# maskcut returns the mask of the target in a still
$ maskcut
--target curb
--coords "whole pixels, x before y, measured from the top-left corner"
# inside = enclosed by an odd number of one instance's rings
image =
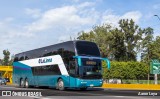
[[[160,85],[155,85],[151,84],[153,85],[149,84],[151,85],[147,84],[103,84],[102,88],[106,88],[117,89],[123,89],[136,90],[160,90]]]

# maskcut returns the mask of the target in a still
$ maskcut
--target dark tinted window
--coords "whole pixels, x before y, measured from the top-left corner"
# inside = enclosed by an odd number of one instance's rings
[[[69,64],[69,74],[74,76],[75,74],[76,76],[76,66],[75,61],[70,61]]]
[[[18,61],[18,57],[17,56],[14,58],[14,62],[17,62]]]
[[[92,42],[80,41],[76,42],[76,44],[77,54],[81,56],[88,56],[86,55],[95,56],[100,56],[100,53],[98,48],[96,44]]]
[[[19,61],[23,61],[24,59],[24,57],[22,55],[19,59]]]
[[[17,56],[19,57],[16,57],[14,62],[22,60],[34,59],[35,58],[44,57],[54,55],[60,55],[64,58],[62,59],[67,58],[69,58],[75,56],[75,51],[73,41],[70,41],[62,43],[49,46],[40,48],[39,49],[29,50],[31,51],[23,52],[23,55],[24,53],[23,57],[21,57],[21,53],[16,55]]]
[[[18,55],[18,61],[23,61],[24,59],[24,54],[22,53]]]
[[[32,67],[33,76],[34,75],[61,75],[60,69],[59,69],[58,65],[48,65],[46,66],[42,66]]]

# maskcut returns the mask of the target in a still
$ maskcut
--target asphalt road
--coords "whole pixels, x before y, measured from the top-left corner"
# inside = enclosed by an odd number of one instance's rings
[[[112,89],[94,88],[90,88],[86,91],[81,91],[78,89],[69,89],[65,91],[61,91],[51,88],[20,88],[13,86],[0,86],[0,95],[4,94],[2,95],[4,96],[0,96],[0,99],[22,99],[20,98],[27,99],[62,99],[97,99],[160,99],[160,91],[154,91],[148,90],[149,91],[132,90]],[[11,96],[6,96],[9,95]]]

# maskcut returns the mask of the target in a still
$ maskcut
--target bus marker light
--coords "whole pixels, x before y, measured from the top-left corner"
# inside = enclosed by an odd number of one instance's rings
[[[89,85],[92,87],[95,85],[91,84]]]

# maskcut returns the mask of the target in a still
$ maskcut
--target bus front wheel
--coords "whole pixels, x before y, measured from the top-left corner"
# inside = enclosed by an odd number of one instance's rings
[[[62,91],[65,90],[64,83],[62,79],[59,79],[58,82],[58,89]]]
[[[87,90],[87,87],[83,88],[81,88],[79,89],[83,91]]]

